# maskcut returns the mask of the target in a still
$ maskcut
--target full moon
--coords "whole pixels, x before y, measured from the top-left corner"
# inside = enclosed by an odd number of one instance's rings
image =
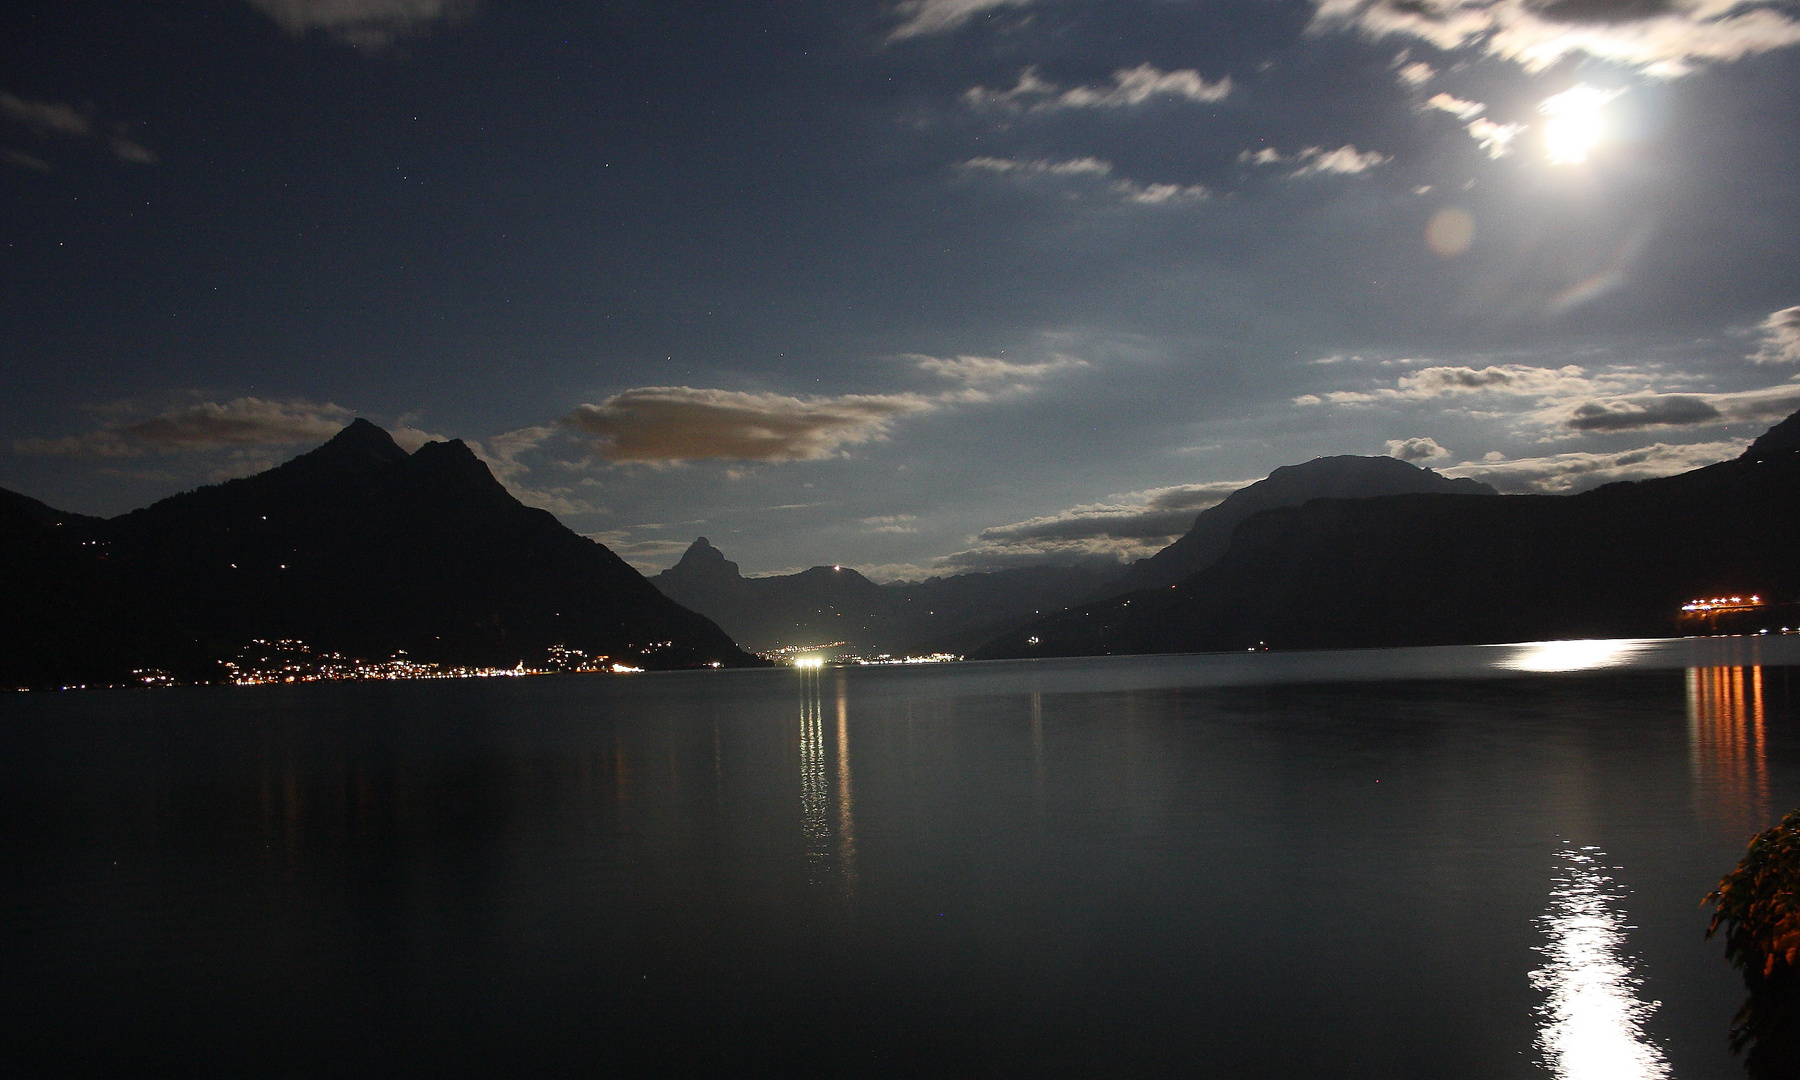
[[[1586,161],[1591,151],[1601,142],[1605,134],[1603,107],[1621,92],[1579,85],[1543,101],[1539,106],[1539,112],[1549,118],[1542,129],[1547,159],[1553,164],[1579,164]]]

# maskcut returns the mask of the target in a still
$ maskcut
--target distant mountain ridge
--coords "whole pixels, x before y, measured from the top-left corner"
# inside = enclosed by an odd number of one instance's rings
[[[265,473],[177,495],[110,521],[67,515],[8,491],[0,500],[0,533],[10,541],[0,575],[29,601],[5,618],[3,678],[19,686],[107,678],[106,668],[155,667],[197,673],[253,638],[298,638],[316,647],[379,660],[400,649],[419,660],[504,666],[542,660],[548,647],[559,644],[655,668],[754,662],[711,622],[671,602],[608,549],[570,531],[549,513],[520,504],[461,441],[427,443],[409,456],[379,427],[359,418],[325,444]],[[51,644],[34,645],[35,627],[48,628]],[[108,661],[83,642],[103,642]]]
[[[1132,565],[1125,573],[1105,587],[1106,596],[1174,584],[1218,559],[1229,548],[1233,531],[1243,521],[1264,510],[1299,505],[1316,498],[1356,499],[1415,493],[1498,495],[1492,486],[1467,478],[1454,479],[1391,457],[1341,456],[1320,457],[1300,464],[1277,468],[1262,480],[1238,490],[1218,504],[1200,512],[1190,530],[1167,548]]]
[[[1223,554],[1235,525],[1265,508],[1296,505],[1320,496],[1362,497],[1424,491],[1494,496],[1493,488],[1472,480],[1451,479],[1393,458],[1340,456],[1280,468],[1199,514],[1189,532],[1169,548],[1124,570],[1046,565],[877,585],[849,567],[815,567],[799,574],[749,579],[703,536],[675,564],[650,580],[675,601],[710,616],[747,648],[759,651],[842,640],[858,651],[968,653],[1014,625],[1079,603],[1176,580]]]
[[[1410,494],[1367,499],[1315,499],[1300,506],[1265,510],[1240,522],[1221,557],[1177,583],[1075,607],[1013,629],[975,652],[981,658],[1275,648],[1297,649],[1476,643],[1571,638],[1669,635],[1683,632],[1679,605],[1691,597],[1760,593],[1791,614],[1800,600],[1800,563],[1793,554],[1800,531],[1800,416],[1798,412],[1757,440],[1739,458],[1675,476],[1609,485],[1572,496],[1529,495],[1476,498],[1439,494]]]
[[[844,640],[852,651],[879,653],[962,652],[977,646],[1016,622],[1075,602],[1090,594],[1110,574],[1089,568],[1038,567],[878,585],[847,566],[817,566],[796,574],[748,578],[703,536],[695,541],[676,564],[649,580],[677,603],[710,616],[746,648],[761,651]]]

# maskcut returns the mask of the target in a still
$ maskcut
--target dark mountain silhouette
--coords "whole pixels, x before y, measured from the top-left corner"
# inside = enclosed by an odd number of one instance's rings
[[[0,524],[9,539],[4,574],[29,602],[6,613],[8,641],[29,640],[49,626],[53,638],[5,661],[5,682],[32,685],[101,679],[103,671],[152,666],[194,677],[253,638],[296,638],[317,648],[377,660],[404,649],[414,659],[461,664],[536,663],[556,643],[656,668],[753,662],[709,620],[676,606],[609,550],[570,531],[547,512],[519,504],[461,441],[428,443],[409,456],[381,428],[359,419],[318,449],[262,474],[184,493],[109,521],[65,515],[10,492],[0,503]]]
[[[1317,498],[1352,499],[1414,493],[1433,493],[1497,495],[1492,486],[1470,479],[1453,479],[1391,457],[1331,456],[1275,469],[1268,477],[1233,493],[1220,503],[1199,513],[1192,528],[1173,544],[1147,559],[1139,560],[1118,579],[1107,584],[1100,595],[1108,596],[1173,584],[1215,561],[1228,550],[1235,527],[1256,513],[1272,508],[1298,506]]]
[[[709,616],[747,648],[763,651],[837,641],[847,642],[850,650],[867,653],[961,652],[977,645],[1023,619],[1064,606],[1092,593],[1104,573],[1074,568],[1040,567],[878,585],[848,567],[818,566],[797,574],[755,578],[742,578],[739,568],[703,537],[695,541],[676,564],[650,580],[674,601]]]
[[[894,646],[906,636],[891,602],[880,587],[852,569],[821,566],[788,576],[742,578],[739,568],[702,536],[691,545],[678,563],[649,580],[673,601],[708,615],[749,650],[767,651],[790,646],[849,640],[861,649]]]
[[[1683,632],[1678,608],[1691,597],[1758,593],[1779,603],[1766,616],[1793,620],[1800,593],[1800,561],[1793,557],[1800,524],[1800,413],[1759,438],[1740,458],[1672,477],[1611,484],[1579,495],[1482,498],[1416,494],[1357,500],[1317,499],[1298,507],[1267,510],[1240,523],[1222,557],[1172,587],[1146,590],[1072,609],[1008,632],[976,653],[984,657],[1198,651],[1252,648],[1317,648],[1476,643],[1567,638],[1665,635]]]

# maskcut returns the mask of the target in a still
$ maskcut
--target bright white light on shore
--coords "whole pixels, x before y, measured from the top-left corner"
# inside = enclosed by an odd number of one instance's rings
[[[824,658],[817,656],[806,656],[804,657],[796,657],[793,661],[793,667],[800,669],[821,669],[824,665]]]
[[[1581,164],[1606,135],[1602,108],[1623,91],[1604,90],[1584,85],[1577,86],[1547,99],[1539,105],[1539,112],[1549,118],[1542,129],[1548,161],[1553,164]]]
[[[1588,670],[1613,666],[1622,663],[1633,653],[1645,647],[1642,641],[1613,639],[1609,640],[1577,640],[1538,642],[1518,646],[1515,654],[1500,662],[1501,667],[1530,672],[1554,672]]]

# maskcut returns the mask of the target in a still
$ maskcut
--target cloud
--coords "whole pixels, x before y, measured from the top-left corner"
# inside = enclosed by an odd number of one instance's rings
[[[1387,455],[1404,461],[1411,462],[1433,461],[1450,456],[1448,451],[1430,437],[1415,437],[1406,439],[1389,440],[1386,444]]]
[[[1397,68],[1396,74],[1399,79],[1408,86],[1415,87],[1422,86],[1436,76],[1437,71],[1427,63],[1421,62],[1404,63]]]
[[[1087,362],[1078,358],[1060,355],[1051,360],[1035,363],[1021,363],[989,357],[962,355],[950,358],[915,355],[913,359],[919,369],[945,379],[971,385],[986,385],[1039,379],[1053,372],[1087,366]]]
[[[282,445],[325,440],[336,434],[352,417],[349,411],[330,403],[320,405],[301,399],[278,401],[244,397],[221,403],[201,402],[142,419],[119,423],[80,435],[54,439],[22,439],[14,442],[14,451],[28,455],[114,458],[136,456],[152,451],[167,453]]]
[[[1203,185],[1180,185],[1172,183],[1159,183],[1143,184],[1129,180],[1115,181],[1110,190],[1128,202],[1143,205],[1160,205],[1176,202],[1196,201],[1210,198],[1211,191]]]
[[[1065,90],[1038,77],[1035,67],[1024,69],[1012,90],[997,91],[977,86],[964,93],[965,100],[975,107],[998,106],[1037,112],[1069,108],[1113,108],[1139,105],[1156,98],[1175,99],[1198,103],[1216,103],[1231,94],[1234,85],[1228,75],[1215,82],[1208,82],[1194,69],[1163,71],[1148,63],[1131,68],[1120,68],[1113,73],[1111,85],[1095,87],[1076,87]]]
[[[1746,358],[1757,364],[1800,362],[1800,306],[1793,306],[1772,313],[1758,326],[1762,339],[1759,349]]]
[[[91,124],[88,118],[71,106],[63,103],[25,99],[7,92],[0,92],[0,112],[9,118],[40,131],[80,137],[90,134]]]
[[[976,15],[1003,7],[1022,6],[1034,0],[904,0],[893,9],[905,20],[888,35],[890,41],[950,31],[960,26]]]
[[[1529,72],[1540,72],[1568,56],[1584,55],[1666,78],[1685,75],[1704,63],[1732,61],[1800,43],[1800,24],[1773,6],[1734,0],[1372,0],[1315,0],[1314,30],[1349,26],[1374,39],[1394,35],[1419,39],[1443,50],[1471,49],[1516,63]]]
[[[599,404],[582,404],[560,421],[561,425],[592,438],[598,456],[613,462],[665,463],[711,459],[776,462],[814,460],[838,456],[844,447],[884,438],[896,418],[936,408],[936,402],[916,395],[852,395],[802,398],[770,393],[754,393],[685,387],[640,387],[612,396]]]
[[[1070,178],[1101,179],[1110,176],[1114,166],[1109,162],[1091,157],[1061,160],[1041,159],[1016,159],[985,156],[962,161],[957,167],[965,171],[983,171],[996,174],[1023,177],[1049,176]],[[1202,200],[1210,197],[1211,191],[1202,184],[1184,185],[1169,183],[1146,183],[1121,177],[1107,185],[1105,190],[1123,202],[1141,205],[1161,205]]]
[[[321,30],[350,44],[367,48],[380,48],[390,44],[400,36],[419,31],[434,22],[459,18],[473,10],[474,0],[246,0],[250,5],[261,11],[290,33],[298,37],[314,30]]]
[[[1293,402],[1301,407],[1397,404],[1474,396],[1529,399],[1531,404],[1511,415],[1522,426],[1563,431],[1563,436],[1664,427],[1685,427],[1782,419],[1800,408],[1800,384],[1790,382],[1752,390],[1724,392],[1660,392],[1649,387],[1654,381],[1680,382],[1685,376],[1656,374],[1629,367],[1617,367],[1594,373],[1575,365],[1553,368],[1512,364],[1483,366],[1433,365],[1399,377],[1393,387],[1300,395]]]
[[[1305,147],[1291,155],[1284,155],[1272,147],[1265,147],[1255,151],[1245,150],[1238,155],[1237,161],[1257,166],[1280,164],[1297,164],[1301,166],[1288,174],[1291,179],[1326,173],[1345,175],[1358,174],[1391,160],[1391,156],[1375,151],[1360,152],[1354,145],[1347,145],[1329,151],[1317,146]]]
[[[27,126],[40,135],[55,134],[79,139],[102,138],[117,159],[136,164],[155,164],[158,158],[151,150],[126,135],[127,125],[114,124],[111,136],[101,135],[88,115],[65,103],[26,99],[7,92],[0,92],[0,115]],[[9,164],[48,172],[51,167],[48,162],[34,155],[8,150],[3,155]]]
[[[115,157],[122,161],[138,164],[155,164],[158,160],[157,156],[150,150],[142,145],[122,135],[115,135],[108,140],[108,144]]]
[[[24,152],[3,148],[0,152],[0,159],[9,165],[41,172],[48,172],[52,170],[50,163],[41,158]]]
[[[399,446],[409,454],[415,452],[426,443],[449,441],[449,436],[428,432],[412,426],[407,418],[403,418],[388,429],[389,434]]]
[[[1486,107],[1485,103],[1459,99],[1448,93],[1441,92],[1432,96],[1425,103],[1427,107],[1448,113],[1462,120],[1471,120],[1485,111]]]
[[[860,519],[860,523],[865,526],[867,531],[873,533],[908,534],[917,532],[915,515],[906,514],[867,517]]]
[[[1636,372],[1614,372],[1598,380],[1589,377],[1584,368],[1573,365],[1553,369],[1528,365],[1508,364],[1478,368],[1456,365],[1433,365],[1399,377],[1394,387],[1363,391],[1334,391],[1321,396],[1309,394],[1295,399],[1295,404],[1310,405],[1324,404],[1352,405],[1391,401],[1417,401],[1461,395],[1492,393],[1553,399],[1627,390],[1641,384],[1649,377]]]
[[[1047,159],[1025,160],[986,156],[969,159],[960,163],[958,167],[967,170],[979,170],[1002,174],[1043,174],[1059,176],[1076,176],[1080,175],[1103,176],[1110,174],[1112,166],[1109,162],[1091,157],[1056,161]]]
[[[1742,452],[1747,443],[1741,440],[1675,445],[1659,443],[1637,449],[1611,453],[1567,453],[1535,458],[1487,460],[1438,469],[1445,476],[1474,478],[1491,484],[1503,492],[1564,494],[1622,480],[1635,480],[1677,474],[1734,457]]]
[[[1360,174],[1391,159],[1391,156],[1375,151],[1359,152],[1354,145],[1346,145],[1327,152],[1315,147],[1305,148],[1298,157],[1306,164],[1288,175],[1295,178],[1324,173],[1347,175]]]
[[[1253,481],[1241,480],[1163,487],[1109,496],[1107,501],[1073,507],[1056,513],[987,529],[974,536],[971,548],[939,559],[939,572],[995,569],[1043,563],[1118,563],[1154,554],[1191,528],[1197,514]]]
[[[1496,159],[1507,156],[1511,151],[1513,140],[1526,129],[1526,125],[1515,123],[1500,124],[1485,118],[1479,118],[1468,124],[1466,129],[1482,151],[1486,152],[1490,158]]]
[[[633,541],[631,529],[616,529],[605,531],[581,534],[603,545],[646,576],[656,573],[675,563],[691,544],[691,541],[660,540]]]
[[[1608,402],[1589,402],[1576,407],[1567,423],[1570,428],[1581,431],[1609,431],[1638,430],[1658,426],[1686,426],[1721,421],[1723,417],[1717,408],[1700,398],[1690,395],[1652,395],[1642,399],[1627,399]]]

